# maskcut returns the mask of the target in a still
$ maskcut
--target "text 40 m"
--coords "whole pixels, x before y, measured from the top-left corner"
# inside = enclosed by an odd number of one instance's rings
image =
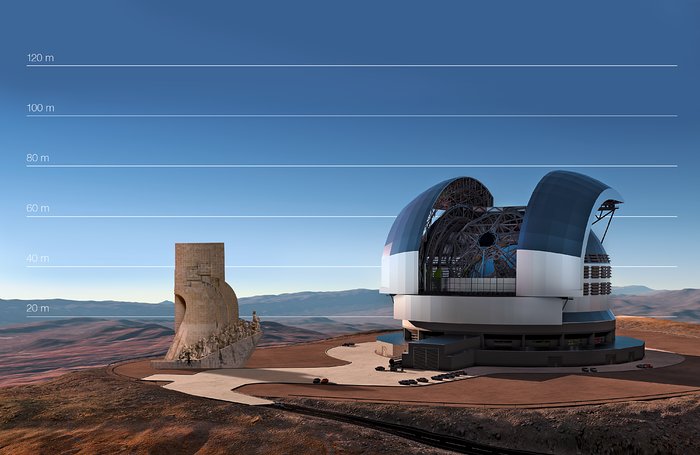
[[[27,263],[32,264],[42,263],[45,264],[50,262],[50,256],[46,255],[41,255],[32,253],[32,254],[27,255],[26,260]]]

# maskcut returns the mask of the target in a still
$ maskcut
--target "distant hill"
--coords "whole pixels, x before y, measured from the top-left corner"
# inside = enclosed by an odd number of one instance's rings
[[[60,299],[38,300],[0,300],[0,325],[23,323],[49,319],[49,317],[111,317],[128,319],[132,316],[150,320],[168,320],[173,318],[174,311],[172,302],[167,301],[156,304],[133,302],[107,301],[79,301]]]
[[[250,317],[255,309],[261,317],[270,316],[390,316],[392,312],[392,302],[389,296],[381,294],[376,290],[356,289],[347,291],[327,292],[306,292],[248,297],[239,299],[239,309],[241,317]],[[153,304],[133,302],[105,301],[76,301],[60,299],[44,300],[0,300],[0,325],[31,322],[31,321],[71,317],[142,319],[152,321],[172,321],[174,313],[173,303],[169,301]]]
[[[612,296],[614,312],[619,315],[669,317],[679,321],[700,322],[700,289],[689,289],[656,291],[640,295],[620,295]]]
[[[276,320],[274,316],[268,316],[270,325],[276,321],[283,324],[288,327],[293,327],[323,333],[327,337],[361,332],[394,329],[401,329],[401,321],[395,320],[391,318],[369,319],[365,318],[343,318],[336,316],[336,319],[321,317],[297,318],[286,318]],[[263,330],[264,328],[264,323],[268,321],[263,317]],[[265,340],[266,336],[262,338]]]
[[[240,311],[241,315],[247,315],[255,309],[260,316],[271,315],[278,316],[282,315],[315,316],[349,315],[366,316],[379,315],[384,316],[392,314],[393,308],[390,296],[381,294],[376,290],[362,289],[326,292],[304,292],[275,295],[267,295],[244,298],[239,299]]]
[[[657,291],[651,288],[641,285],[630,285],[626,286],[619,287],[613,286],[612,289],[612,294],[617,295],[642,295],[651,293]]]
[[[248,319],[254,310],[266,321],[272,321],[289,326],[294,326],[327,334],[338,334],[392,327],[398,327],[398,322],[390,318],[393,312],[391,298],[375,290],[357,289],[344,291],[324,292],[306,292],[248,297],[239,299],[240,316]],[[166,301],[156,304],[108,301],[76,301],[56,299],[52,300],[0,300],[0,326],[49,319],[44,316],[80,317],[130,319],[172,325],[174,311],[172,302]],[[700,322],[700,289],[668,290],[654,290],[644,286],[636,285],[613,288],[612,300],[616,314],[647,316],[673,316],[682,321]],[[26,316],[41,316],[41,318],[30,318]]]

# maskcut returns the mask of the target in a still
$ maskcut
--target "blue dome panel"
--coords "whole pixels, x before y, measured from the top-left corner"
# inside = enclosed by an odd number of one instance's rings
[[[544,176],[535,189],[528,203],[520,233],[518,245],[520,249],[550,252],[580,257],[584,252],[584,248],[590,229],[591,217],[605,201],[623,202],[621,196],[614,190],[600,181],[584,175],[567,171],[554,171]]]

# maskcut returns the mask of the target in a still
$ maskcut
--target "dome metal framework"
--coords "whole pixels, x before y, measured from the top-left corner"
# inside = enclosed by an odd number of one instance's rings
[[[475,207],[489,207],[493,206],[494,199],[488,188],[476,179],[469,177],[462,177],[453,180],[445,187],[441,190],[430,211],[430,214],[426,223],[424,233],[435,222],[436,218],[442,216],[444,212],[458,206]]]
[[[526,207],[475,207],[462,204],[449,208],[430,226],[421,246],[420,259],[422,270],[419,292],[430,293],[453,292],[453,290],[443,288],[441,280],[433,279],[439,271],[440,278],[516,278],[516,257],[518,237]]]

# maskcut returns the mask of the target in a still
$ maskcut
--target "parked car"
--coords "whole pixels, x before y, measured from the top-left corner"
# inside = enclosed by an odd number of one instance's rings
[[[444,378],[440,375],[434,375],[436,376],[432,376],[431,379],[434,380],[442,381]]]
[[[342,346],[347,347],[354,347],[355,345],[355,343],[353,342],[346,342],[342,344]]]
[[[321,380],[320,378],[314,378],[312,382],[314,383],[312,384],[318,384],[322,381]]]
[[[328,384],[329,382],[328,378],[324,378],[322,379],[321,379],[320,383],[323,384]]]
[[[374,368],[376,369],[374,370],[379,371],[384,371],[387,369],[383,366],[378,366]]]
[[[597,368],[593,367],[592,367],[588,370],[591,372],[598,372]]]
[[[637,368],[647,369],[649,368],[653,368],[653,365],[649,363],[645,363],[641,364],[636,364]]]
[[[424,377],[421,377],[416,379],[417,382],[426,383],[430,381],[428,379]]]
[[[585,373],[589,372],[589,368],[588,367],[585,367],[581,368],[582,372],[586,372]]]

